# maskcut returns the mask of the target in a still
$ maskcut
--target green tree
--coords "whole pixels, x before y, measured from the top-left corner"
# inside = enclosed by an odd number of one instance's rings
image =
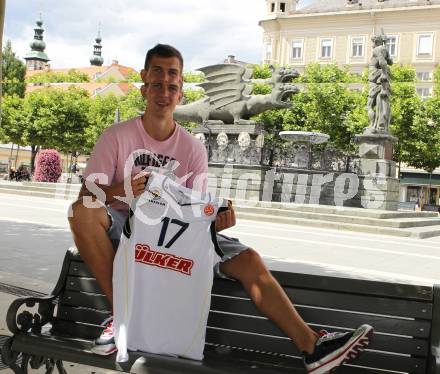
[[[136,72],[132,72],[127,76],[126,81],[129,83],[143,83],[141,77],[140,78],[140,73]]]
[[[301,83],[316,84],[332,84],[351,83],[359,81],[359,77],[353,74],[349,71],[349,67],[340,68],[337,64],[327,64],[311,63],[306,66],[304,73],[297,78],[297,82]]]
[[[78,83],[91,82],[87,74],[81,72],[74,69],[70,69],[67,74],[65,73],[50,71],[38,73],[31,76],[25,80],[29,83]]]
[[[434,71],[433,76],[434,87],[433,92],[434,96],[440,96],[440,65],[438,65]]]
[[[405,152],[402,156],[404,162],[413,167],[425,170],[431,178],[433,171],[440,166],[440,101],[439,97],[433,97],[420,105],[420,110],[415,114],[413,122],[409,130],[409,134],[411,137],[411,141],[406,143]],[[430,193],[431,189],[429,186],[428,193],[428,201],[430,201]]]
[[[436,168],[440,166],[440,124],[438,116],[440,108],[440,101],[437,99],[432,99],[422,104],[421,109],[416,114],[410,129],[412,141],[407,143],[406,151],[404,155],[404,161],[411,166],[422,169],[431,174]]]
[[[11,142],[15,144],[21,145],[25,145],[25,142],[23,138],[23,134],[26,123],[26,118],[24,111],[24,99],[15,94],[6,96],[2,100],[2,111],[0,140],[4,142]]]
[[[272,91],[272,86],[268,84],[261,83],[257,83],[253,85],[252,94],[253,95],[261,95],[270,94]]]
[[[252,78],[253,79],[266,79],[271,77],[272,75],[272,69],[269,65],[265,64],[263,65],[250,65],[249,68],[253,69]]]
[[[145,101],[140,92],[141,91],[137,89],[133,89],[128,92],[128,94],[119,98],[119,106],[121,119],[124,120],[138,116],[141,111],[142,113],[145,109]]]
[[[86,140],[85,142],[87,150],[91,151],[97,139],[105,129],[115,122],[115,114],[119,104],[119,98],[112,94],[111,95],[101,96],[99,95],[92,98],[90,104],[87,116],[88,118],[88,125],[85,131]]]
[[[24,111],[26,124],[23,133],[23,138],[26,144],[31,145],[32,150],[31,165],[34,166],[35,155],[40,147],[47,148],[53,148],[65,153],[82,152],[86,151],[85,144],[85,129],[88,123],[87,117],[89,102],[87,91],[71,87],[67,90],[63,90],[52,88],[46,88],[29,93],[24,100]]]
[[[199,89],[185,89],[184,92],[184,101],[186,104],[191,103],[195,101],[200,100],[204,95],[204,91]]]
[[[392,77],[391,84],[391,122],[390,127],[391,133],[399,139],[394,148],[394,160],[400,164],[400,162],[406,162],[410,157],[413,147],[411,144],[414,140],[413,127],[417,114],[421,112],[422,101],[416,91],[415,85],[416,79],[415,69],[411,66],[397,65],[391,66],[391,73]]]
[[[292,97],[293,107],[285,113],[283,130],[292,130],[315,131],[330,135],[330,142],[338,149],[349,153],[353,152],[353,144],[352,139],[358,128],[346,120],[359,102],[359,93],[350,89],[349,84],[359,80],[345,68],[341,69],[335,64],[329,64],[321,65],[314,63],[307,66],[304,73],[297,80],[301,85],[301,92]]]
[[[15,94],[20,97],[24,97],[25,91],[25,81],[26,67],[24,63],[17,57],[15,53],[12,49],[12,45],[10,40],[8,40],[5,45],[2,52],[2,96]]]
[[[197,72],[184,72],[183,75],[183,79],[185,83],[201,83],[205,81],[205,78],[203,73]]]

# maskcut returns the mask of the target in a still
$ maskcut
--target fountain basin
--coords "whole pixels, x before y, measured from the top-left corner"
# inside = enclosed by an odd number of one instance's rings
[[[330,136],[326,134],[316,132],[298,131],[281,131],[279,134],[281,138],[289,140],[293,142],[302,142],[312,144],[321,144],[327,142],[330,138]]]

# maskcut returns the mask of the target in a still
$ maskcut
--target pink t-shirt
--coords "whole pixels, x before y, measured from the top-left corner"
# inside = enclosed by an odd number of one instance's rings
[[[206,149],[202,143],[183,128],[177,124],[174,131],[170,137],[163,141],[158,141],[152,138],[145,130],[140,116],[114,125],[104,131],[96,143],[84,173],[84,179],[104,185],[113,185],[123,181],[125,177],[136,175],[141,171],[158,171],[174,177],[181,185],[201,191],[206,191],[208,166]],[[118,200],[109,205],[127,214],[128,206]]]

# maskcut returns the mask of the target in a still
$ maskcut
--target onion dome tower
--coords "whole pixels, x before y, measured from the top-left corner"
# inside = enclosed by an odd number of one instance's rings
[[[37,27],[35,29],[34,40],[30,43],[31,51],[27,53],[24,58],[26,61],[26,65],[28,70],[43,70],[47,64],[50,60],[45,52],[46,45],[43,39],[44,28],[42,27],[43,23],[41,12],[39,18],[36,22]]]
[[[92,66],[102,66],[104,61],[104,59],[101,55],[101,51],[102,47],[101,43],[102,39],[100,34],[100,30],[98,30],[98,34],[95,40],[93,55],[90,59],[90,62]]]

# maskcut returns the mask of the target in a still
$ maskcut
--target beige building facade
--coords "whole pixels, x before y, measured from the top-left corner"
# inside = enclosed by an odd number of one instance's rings
[[[417,91],[423,98],[432,95],[432,74],[440,60],[440,0],[318,0],[307,6],[301,7],[301,1],[291,0],[280,1],[266,0],[267,8],[266,17],[258,23],[264,29],[262,62],[294,67],[301,72],[308,63],[317,62],[323,64],[336,62],[340,66],[349,66],[352,71],[360,74],[367,66],[372,50],[371,36],[384,32],[389,37],[387,47],[395,63],[410,64],[415,67],[418,79]]]

